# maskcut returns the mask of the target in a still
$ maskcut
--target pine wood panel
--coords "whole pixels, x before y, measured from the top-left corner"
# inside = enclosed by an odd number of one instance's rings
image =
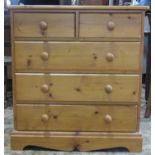
[[[140,64],[139,60],[140,54],[140,42],[33,42],[15,41],[15,47],[16,71],[33,72],[52,72],[50,71],[59,72],[96,72],[101,73],[110,72],[127,73],[138,72]],[[44,53],[46,57],[47,55],[46,60],[42,56]],[[112,56],[112,60],[109,60],[110,56]],[[17,58],[20,57],[20,59]]]
[[[40,37],[44,36],[57,37],[74,37],[74,19],[75,14],[73,13],[14,13],[14,36],[17,37]],[[47,28],[46,30],[41,30],[40,25],[40,23],[41,21],[46,22],[47,26]],[[46,25],[43,24],[43,26],[46,26]]]
[[[44,11],[53,11],[55,10],[60,12],[66,10],[64,11],[72,10],[70,11],[76,10],[80,11],[78,10],[87,11],[87,10],[96,11],[100,10],[102,11],[106,10],[111,12],[111,11],[115,10],[121,12],[123,10],[129,12],[135,12],[133,11],[141,12],[149,9],[149,6],[104,6],[106,5],[98,6],[84,6],[72,5],[74,6],[66,5],[57,6],[55,5],[28,5],[24,6],[26,5],[21,6],[17,5],[11,5],[9,6],[8,7],[8,8],[13,10],[18,11],[18,9],[21,13],[21,10],[27,11],[32,10],[30,11],[34,10],[37,11],[35,10]]]
[[[28,130],[14,132],[11,136],[11,145],[12,149],[23,149],[26,145],[31,145],[54,149],[69,151],[75,150],[86,151],[118,147],[125,147],[132,151],[142,151],[142,139],[141,135],[136,133],[139,129],[140,96],[142,55],[143,48],[143,23],[144,11],[149,8],[145,6],[64,6],[11,6],[11,22],[13,66],[13,88],[14,116],[15,130]],[[106,63],[104,58],[106,51],[114,54],[114,62]],[[48,61],[42,62],[38,53],[43,51],[47,52],[49,57]],[[66,132],[60,132],[56,129],[64,130]],[[97,52],[93,55],[92,49]],[[46,53],[43,58],[48,58]],[[70,49],[70,55],[66,54]],[[83,132],[88,130],[92,132]],[[94,74],[96,73],[104,73],[102,74]],[[60,74],[53,74],[56,72]],[[94,127],[91,123],[95,124]]]
[[[77,134],[76,132],[18,132],[20,131],[12,133],[11,138],[11,145],[12,149],[16,150],[20,150],[27,146],[39,146],[41,147],[54,149],[66,151],[75,151],[73,150],[85,151],[100,150],[102,149],[122,147],[127,148],[129,151],[134,152],[138,152],[142,151],[142,139],[141,135],[137,134],[121,133],[113,133],[93,132],[88,132],[82,133],[82,132]]]
[[[120,102],[118,101],[126,102],[124,101],[131,102],[137,102],[139,94],[139,75],[120,75],[92,74],[32,74],[20,73],[16,75],[16,100],[21,101],[39,101],[53,101],[106,101],[111,102],[109,101]]]
[[[13,25],[14,21],[13,16],[14,16],[14,12],[12,9],[10,12],[10,18],[11,28],[10,26],[11,30],[11,49],[12,63],[11,62],[12,69],[11,67],[12,71],[11,69],[12,73],[12,96],[13,110],[13,117],[14,127],[16,124],[16,118],[15,120],[16,116],[16,101],[15,92],[16,88],[15,77],[15,61],[14,57],[15,59],[14,54],[14,34]]]
[[[44,105],[18,105],[16,109],[17,118],[16,119],[17,126],[16,127],[17,130],[34,130],[34,131],[38,130],[71,131],[107,131],[109,132],[114,131],[118,132],[120,131],[127,132],[131,132],[136,131],[137,121],[137,107],[135,106],[96,106],[92,106],[86,105],[88,106],[78,105],[50,105],[52,106]]]
[[[140,38],[141,36],[141,14],[130,14],[110,13],[81,13],[80,16],[80,29],[79,36],[82,37],[91,37],[118,38],[124,37],[127,38]],[[110,31],[108,28],[108,24],[110,24]]]

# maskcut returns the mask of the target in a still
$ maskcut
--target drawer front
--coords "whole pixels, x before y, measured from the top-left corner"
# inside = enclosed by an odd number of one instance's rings
[[[80,30],[79,36],[82,37],[91,37],[118,38],[140,38],[141,36],[141,14],[127,14],[121,13],[123,14],[117,13],[81,13],[80,16]]]
[[[120,131],[129,132],[136,131],[137,121],[137,107],[135,106],[98,106],[70,105],[63,106],[59,105],[55,105],[49,106],[44,105],[40,106],[32,104],[34,105],[30,106],[32,105],[18,105],[16,108],[16,126],[17,130],[44,130],[67,131],[77,131],[77,135],[79,131]]]
[[[14,16],[14,36],[17,37],[40,37],[44,36],[51,37],[74,37],[74,15],[75,17],[74,13],[15,13]]]
[[[16,86],[16,101],[37,101],[37,103],[44,101],[100,101],[108,101],[116,102],[118,101],[137,102],[139,97],[139,75],[114,75],[92,74],[31,74],[17,73],[15,78]]]
[[[110,72],[119,73],[130,72],[128,73],[135,72],[139,71],[140,64],[139,58],[140,60],[140,43],[138,42],[80,42],[50,42],[46,43],[42,42],[23,42],[19,41],[15,42],[15,47],[16,71],[22,71],[29,72],[33,71],[42,72],[52,72],[50,71],[59,72],[93,72],[97,73]]]

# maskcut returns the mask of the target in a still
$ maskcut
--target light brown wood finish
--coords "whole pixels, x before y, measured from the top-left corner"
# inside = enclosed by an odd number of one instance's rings
[[[88,10],[92,10],[90,11],[97,10],[95,11],[99,10],[103,10],[101,11],[107,10],[111,12],[112,10],[116,10],[120,12],[122,10],[129,12],[128,11],[134,12],[133,11],[139,12],[148,10],[150,8],[147,6],[102,6],[104,5],[100,6],[86,6],[88,5],[83,6],[73,5],[75,6],[67,5],[69,6],[65,5],[56,5],[58,6],[54,5],[26,5],[22,6],[16,5],[11,5],[9,6],[8,7],[8,8],[16,11],[18,10],[22,11],[29,10],[35,10],[39,11],[43,9],[43,11],[47,11],[49,9],[50,11],[57,10],[62,11],[67,10],[65,11],[70,10],[79,10],[77,11],[82,10],[86,11]]]
[[[44,36],[42,37],[24,37],[26,38],[22,37],[15,37],[15,40],[18,41],[49,41],[56,42],[54,41],[65,42],[141,42],[141,38],[95,38],[97,37],[93,38],[95,37],[85,38],[79,38],[63,37],[48,37]]]
[[[14,35],[17,37],[45,37],[43,36],[50,37],[74,37],[74,26],[75,14],[73,13],[15,13],[14,16]]]
[[[16,74],[16,100],[21,101],[33,101],[31,100],[38,101],[51,101],[113,101],[117,102],[119,101],[126,102],[124,101],[131,102],[136,102],[138,101],[139,89],[139,76],[137,75],[116,75],[88,74],[90,75],[84,74],[76,74],[78,75],[70,74],[34,74],[26,74],[18,73],[20,74]],[[109,85],[113,88],[110,92],[107,90]],[[44,86],[48,88],[44,89]],[[29,93],[32,92],[34,93]]]
[[[11,136],[11,142],[12,146],[11,147],[15,150],[20,150],[27,146],[37,146],[54,149],[69,151],[77,150],[82,151],[100,150],[103,149],[112,148],[123,147],[128,149],[129,151],[134,152],[141,152],[142,150],[142,139],[141,135],[137,134],[113,133],[106,133],[98,132],[100,133],[94,132],[96,133],[90,132],[81,133],[73,132],[46,132],[48,133],[42,132],[14,132]]]
[[[141,23],[141,14],[131,14],[109,13],[81,13],[80,16],[80,32],[79,36],[82,37],[91,37],[116,38],[122,38],[120,37],[129,38],[140,38],[141,36],[141,31],[140,27]]]
[[[15,44],[16,72],[65,72],[67,73],[72,72],[76,73],[80,72],[105,73],[134,73],[139,72],[140,43],[138,42],[73,42],[48,42],[46,50],[44,47],[46,43],[42,42],[27,42],[17,41]],[[20,57],[20,59],[17,58]]]
[[[11,135],[12,149],[22,149],[28,145],[33,145],[48,148],[70,151],[75,150],[86,151],[117,147],[125,147],[132,151],[142,151],[142,138],[140,134],[132,133],[139,130],[139,125],[141,72],[143,44],[143,23],[144,11],[149,7],[135,6],[107,6],[27,6],[11,6],[12,12],[12,37],[13,75],[14,113],[15,129],[19,128],[22,130],[27,128],[27,132],[17,131]],[[89,129],[94,132],[84,132],[93,121],[95,125]],[[101,118],[103,113],[105,115],[103,119],[104,124],[109,124],[110,128],[106,126],[102,127]],[[95,107],[99,107],[99,113],[94,114]],[[92,48],[98,55],[93,55],[91,60]],[[71,122],[66,126],[59,122]],[[49,115],[60,111],[59,115]],[[55,126],[51,123],[53,119],[55,119]],[[82,117],[89,117],[88,121]],[[65,130],[66,132],[59,132],[59,130]],[[45,125],[39,125],[41,121]],[[56,132],[50,132],[52,128]],[[74,132],[67,131],[67,128]],[[76,121],[80,123],[74,125]],[[70,54],[66,52],[70,50]],[[106,60],[102,58],[106,56]],[[78,133],[78,129],[82,131]]]
[[[47,131],[45,130],[64,131],[78,131],[76,132],[85,131],[106,131],[110,132],[114,131],[117,132],[121,131],[126,132],[132,132],[136,131],[137,117],[137,106],[109,106],[107,105],[103,106],[95,105],[97,106],[71,105],[50,105],[52,106],[44,105],[18,105],[17,108],[17,119],[16,117],[17,124],[16,129],[19,130],[31,130],[36,131],[40,130]]]
[[[15,78],[15,58],[14,53],[15,55],[14,50],[14,27],[13,29],[14,15],[13,10],[11,10],[10,13],[10,19],[11,33],[11,51],[12,61],[11,65],[12,75],[12,91],[13,95],[12,96],[13,110],[14,114],[13,115],[14,126],[16,126],[16,96],[15,91],[16,87]]]

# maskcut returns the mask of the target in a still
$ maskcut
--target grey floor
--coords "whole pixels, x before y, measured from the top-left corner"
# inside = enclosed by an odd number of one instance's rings
[[[5,155],[129,155],[137,155],[135,154],[142,155],[151,155],[151,131],[150,133],[151,127],[151,122],[150,118],[144,118],[144,113],[146,105],[145,106],[144,93],[145,90],[143,88],[142,92],[141,105],[141,121],[140,125],[141,131],[142,134],[144,139],[143,142],[143,151],[140,153],[129,153],[122,150],[112,150],[95,152],[87,152],[89,153],[83,152],[62,152],[39,150],[41,151],[36,150],[16,151],[11,151],[10,148],[10,134],[12,130],[13,132],[13,114],[12,107],[10,106],[6,107],[4,112],[5,118],[4,117],[5,127],[4,134],[5,142],[4,146],[5,150]]]

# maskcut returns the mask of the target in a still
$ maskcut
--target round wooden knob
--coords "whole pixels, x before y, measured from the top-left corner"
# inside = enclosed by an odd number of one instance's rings
[[[42,92],[47,93],[49,90],[49,88],[47,84],[43,84],[41,87]]]
[[[108,114],[106,114],[104,119],[106,123],[111,123],[112,121],[112,116],[111,116]]]
[[[47,61],[49,56],[47,52],[42,52],[40,56],[42,60],[46,61],[46,59]]]
[[[109,30],[113,30],[115,27],[115,23],[111,21],[109,21],[107,25],[107,27]]]
[[[40,25],[41,30],[43,31],[47,30],[48,26],[48,25],[45,21],[41,21],[39,25]]]
[[[115,56],[111,53],[107,53],[106,58],[106,60],[110,62],[113,61],[114,57]]]
[[[105,90],[107,93],[111,93],[112,91],[112,86],[110,85],[106,85]]]
[[[47,122],[49,120],[49,116],[47,114],[43,114],[41,117],[41,119],[43,122]]]

